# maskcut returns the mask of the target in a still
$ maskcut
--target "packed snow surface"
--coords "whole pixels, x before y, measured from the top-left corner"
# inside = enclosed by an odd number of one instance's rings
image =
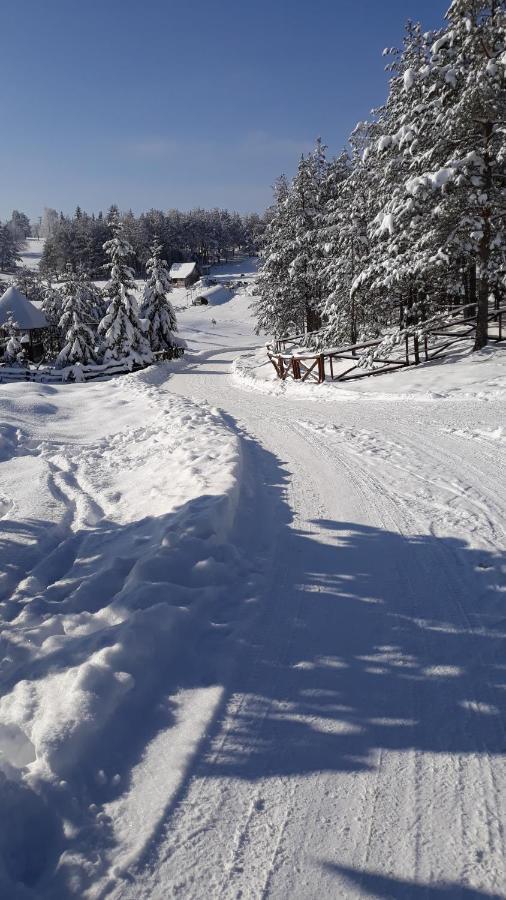
[[[254,264],[242,261],[217,271],[208,306],[192,308],[183,288],[172,295],[189,352],[183,360],[99,384],[51,387],[20,384],[2,387],[0,397],[4,582],[0,712],[2,761],[0,845],[3,896],[11,898],[205,898],[506,897],[505,572],[506,352],[498,346],[473,356],[465,349],[442,362],[349,385],[283,385],[275,380],[251,321],[249,287],[231,288],[235,280],[254,281]]]

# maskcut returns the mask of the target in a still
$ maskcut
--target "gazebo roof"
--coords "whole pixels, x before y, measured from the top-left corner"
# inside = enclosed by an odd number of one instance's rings
[[[23,294],[14,286],[10,286],[0,298],[0,328],[6,325],[10,317],[18,328],[24,330],[42,329],[48,327],[48,322],[44,313],[40,310]]]

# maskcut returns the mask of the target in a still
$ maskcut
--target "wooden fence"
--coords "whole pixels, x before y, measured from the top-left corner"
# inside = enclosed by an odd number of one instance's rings
[[[311,381],[321,383],[328,379],[335,381],[346,381],[383,374],[433,359],[464,339],[475,336],[477,325],[476,316],[464,315],[469,308],[469,304],[452,309],[452,318],[437,322],[422,334],[415,328],[404,333],[400,342],[390,347],[384,354],[373,352],[385,342],[385,336],[372,341],[319,351],[300,350],[300,342],[308,339],[309,335],[298,335],[278,340],[267,346],[268,356],[280,380]],[[489,341],[503,341],[503,318],[506,314],[506,306],[489,311]],[[349,361],[354,364],[341,370],[342,361]]]
[[[22,381],[42,383],[72,383],[78,381],[89,381],[99,378],[112,377],[146,368],[151,362],[145,364],[135,363],[131,366],[125,361],[116,361],[103,364],[81,366],[77,367],[71,366],[64,369],[57,369],[51,366],[43,365],[25,367],[21,366],[10,366],[6,364],[0,364],[0,383],[18,382]],[[154,362],[179,358],[184,355],[184,347],[175,347],[169,350],[153,353]]]

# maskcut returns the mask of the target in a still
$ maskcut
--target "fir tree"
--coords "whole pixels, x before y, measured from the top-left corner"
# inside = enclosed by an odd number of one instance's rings
[[[93,314],[92,300],[95,292],[90,291],[90,284],[86,274],[76,275],[69,271],[62,290],[62,314],[58,324],[62,337],[63,347],[56,360],[56,367],[61,368],[78,363],[85,365],[96,361],[95,338],[90,324]]]
[[[257,332],[262,331],[280,337],[301,329],[301,322],[297,321],[291,302],[291,298],[288,286],[288,272],[292,257],[289,247],[290,236],[289,183],[283,174],[273,185],[275,203],[270,212],[270,220],[265,233],[262,251],[262,264],[258,278],[259,299],[252,306],[257,318]]]
[[[9,365],[13,365],[26,366],[26,353],[22,343],[19,337],[19,330],[16,322],[15,322],[11,312],[3,329],[9,337],[4,349],[3,362]]]
[[[319,328],[323,286],[322,277],[322,252],[320,236],[321,215],[326,201],[327,167],[324,147],[318,139],[314,152],[307,157],[301,157],[296,175],[290,185],[283,175],[275,185],[275,205],[265,234],[262,265],[259,280],[260,299],[254,306],[258,319],[258,328],[274,334],[279,337],[295,332],[311,332]]]
[[[154,243],[151,249],[151,255],[146,266],[148,277],[144,289],[140,315],[146,321],[147,335],[152,351],[163,351],[175,345],[173,334],[177,329],[176,319],[173,307],[167,295],[171,289],[169,274],[166,262],[162,257],[162,244]]]
[[[137,301],[134,294],[135,286],[132,270],[128,264],[133,249],[126,240],[122,223],[113,216],[110,225],[114,236],[104,244],[104,249],[110,261],[111,277],[106,290],[110,300],[107,311],[100,323],[98,329],[103,338],[104,359],[127,359],[131,362],[145,362],[150,354],[149,345],[143,333],[139,319]]]
[[[364,324],[365,317],[358,298],[352,293],[352,287],[362,268],[369,246],[367,235],[367,203],[363,167],[355,152],[354,164],[346,151],[331,165],[329,175],[329,199],[322,215],[321,237],[323,244],[322,274],[325,298],[322,311],[325,324],[323,339],[328,346],[344,343],[355,343]]]
[[[0,222],[0,271],[13,269],[19,259],[18,244],[16,239],[9,225],[2,225]]]
[[[23,294],[32,302],[42,303],[45,295],[46,287],[42,279],[36,271],[24,267],[18,269],[12,279],[13,283],[19,290]]]
[[[391,75],[387,100],[368,123],[359,123],[352,136],[350,160],[343,157],[331,162],[322,190],[308,160],[301,161],[296,177],[270,214],[265,236],[259,286],[264,296],[255,304],[259,327],[279,337],[302,330],[304,315],[313,304],[326,326],[318,339],[329,345],[375,336],[388,329],[423,328],[423,322],[445,317],[456,304],[477,311],[476,350],[486,344],[490,301],[498,305],[505,292],[506,254],[506,16],[505,3],[492,0],[452,0],[444,28],[425,34],[419,24],[407,23],[403,48],[384,51],[394,58],[387,68]]]

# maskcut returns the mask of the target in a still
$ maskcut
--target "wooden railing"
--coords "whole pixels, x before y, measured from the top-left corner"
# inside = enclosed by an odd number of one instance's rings
[[[58,369],[53,366],[43,365],[16,366],[0,363],[0,383],[4,383],[24,381],[42,383],[58,383],[73,382],[77,380],[85,381],[125,374],[145,368],[152,363],[141,364],[136,362],[132,367],[126,361],[120,360],[101,364],[79,366],[79,378],[71,371],[75,368],[71,365],[65,369]],[[181,358],[184,354],[184,347],[176,346],[167,350],[153,353],[153,362]]]
[[[433,359],[461,341],[474,335],[477,327],[476,316],[464,315],[469,308],[467,304],[451,310],[450,317],[436,321],[422,333],[419,325],[402,333],[402,339],[381,353],[375,352],[385,341],[386,336],[366,342],[318,351],[305,350],[299,347],[302,340],[315,339],[322,332],[311,335],[301,335],[280,339],[267,346],[268,356],[280,380],[309,381],[321,383],[328,379],[335,381],[346,381],[383,374]],[[503,340],[503,318],[506,314],[506,306],[490,310],[488,316],[490,341],[499,342]],[[354,364],[342,370],[336,371],[337,363],[350,360]]]

